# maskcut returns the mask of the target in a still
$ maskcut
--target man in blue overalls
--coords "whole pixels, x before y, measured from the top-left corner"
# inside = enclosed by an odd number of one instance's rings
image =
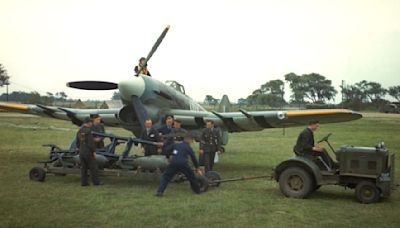
[[[162,197],[166,188],[168,184],[177,173],[183,173],[189,181],[192,189],[196,194],[200,194],[200,187],[199,182],[195,175],[194,171],[192,169],[189,165],[188,159],[189,155],[197,172],[201,175],[201,172],[194,152],[190,146],[192,142],[192,138],[187,135],[184,137],[178,136],[174,138],[174,143],[166,148],[165,153],[170,162],[165,171],[161,179],[159,187],[157,191],[156,196]]]

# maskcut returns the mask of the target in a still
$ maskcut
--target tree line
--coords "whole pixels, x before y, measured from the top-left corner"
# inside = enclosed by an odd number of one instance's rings
[[[337,92],[332,85],[332,81],[321,75],[316,73],[298,75],[294,73],[285,74],[285,81],[279,79],[268,81],[255,90],[246,98],[241,98],[240,103],[252,105],[268,105],[272,107],[280,107],[289,104],[295,104],[295,105],[312,103],[315,104],[325,104],[330,101],[334,101]],[[290,100],[286,101],[284,97],[285,93],[285,82],[288,83],[291,90]]]
[[[338,102],[334,101],[338,92],[334,87],[331,80],[320,74],[314,73],[298,75],[294,73],[284,75],[285,81],[279,79],[267,81],[245,98],[241,98],[237,101],[240,106],[247,105],[267,105],[274,108],[282,107],[286,105],[312,105],[321,106],[331,103],[338,103],[342,107],[358,110],[370,107],[378,108],[387,103],[388,103],[384,96],[388,95],[400,102],[400,86],[392,86],[384,89],[380,83],[363,80],[354,84],[340,86],[342,96],[342,100]],[[213,104],[218,101],[210,95],[207,95],[204,101],[205,104]],[[285,100],[285,83],[288,83],[291,93],[289,101]]]

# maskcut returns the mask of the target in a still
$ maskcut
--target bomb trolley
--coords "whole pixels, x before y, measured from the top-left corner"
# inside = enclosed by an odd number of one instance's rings
[[[131,150],[134,145],[143,144],[158,146],[161,144],[136,138],[118,136],[111,134],[93,133],[94,136],[107,138],[111,141],[105,148],[97,149],[96,152],[96,162],[98,166],[98,173],[102,176],[135,176],[149,174],[153,174],[155,177],[160,176],[168,165],[168,160],[164,155],[141,156],[135,155],[129,156]],[[48,160],[44,160],[38,161],[39,164],[43,164],[43,167],[35,167],[30,170],[29,177],[31,180],[44,182],[47,174],[53,174],[57,176],[63,176],[71,174],[80,174],[80,163],[79,154],[76,149],[74,141],[73,141],[69,149],[65,150],[54,144],[47,144],[42,146],[50,148]],[[208,188],[208,181],[206,177],[202,176],[197,176],[202,191],[206,191]],[[121,156],[116,154],[116,148],[121,144],[126,144]],[[177,182],[187,181],[183,175],[177,175],[174,180]]]

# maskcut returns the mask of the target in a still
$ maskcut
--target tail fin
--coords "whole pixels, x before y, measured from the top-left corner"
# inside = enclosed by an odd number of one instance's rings
[[[220,103],[218,108],[218,112],[222,112],[220,113],[227,112],[231,112],[232,110],[232,106],[227,95],[223,95],[223,96]]]

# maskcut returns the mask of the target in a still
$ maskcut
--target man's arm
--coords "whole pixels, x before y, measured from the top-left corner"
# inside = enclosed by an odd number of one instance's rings
[[[78,133],[76,135],[76,147],[78,151],[80,147],[80,145],[81,141],[80,143],[80,136],[79,138],[80,131],[78,131]]]
[[[205,139],[205,129],[203,129],[200,137],[200,144],[199,142],[200,146],[200,150],[203,150],[204,149]]]
[[[172,153],[174,146],[174,144],[170,144],[172,145],[168,145],[165,149],[166,150],[163,150],[161,154],[167,156],[165,157],[169,157]]]
[[[89,147],[90,151],[95,152],[96,150],[94,138],[92,134],[91,133],[90,131],[87,135],[87,141],[88,149]]]
[[[216,139],[217,137],[217,148],[219,152],[221,149],[222,143],[221,134],[222,134],[220,130],[221,129],[215,129],[218,131],[216,132],[217,136]]]
[[[156,142],[161,142],[161,138],[158,131],[155,129],[153,129],[153,134],[155,134],[155,136]]]
[[[199,165],[196,157],[192,148],[188,145],[187,148],[189,154],[191,158],[193,164],[196,169],[200,168],[199,167]]]

